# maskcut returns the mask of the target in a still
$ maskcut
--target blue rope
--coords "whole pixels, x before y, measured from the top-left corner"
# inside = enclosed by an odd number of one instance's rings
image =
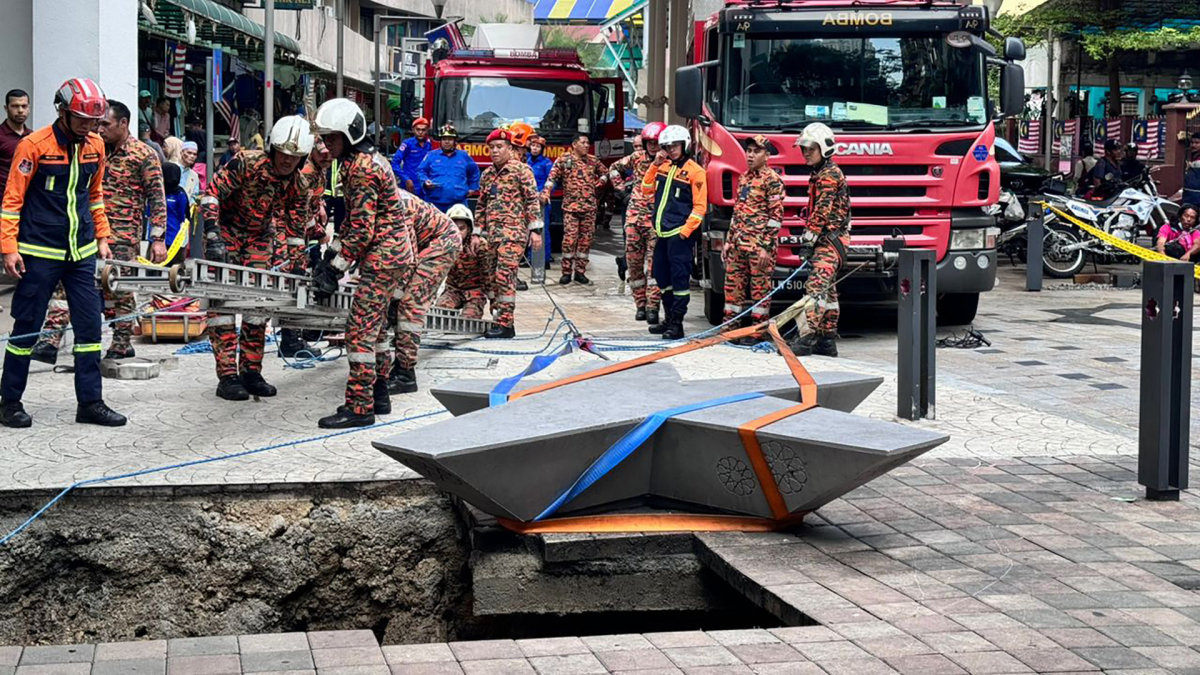
[[[616,336],[600,336],[598,341],[593,344],[606,346],[599,351],[660,351],[677,345],[681,343],[708,337],[716,334],[750,314],[758,306],[767,302],[789,282],[808,266],[810,262],[806,261],[792,271],[790,275],[758,301],[725,322],[704,331],[675,340],[664,340],[653,338],[639,338]],[[654,346],[632,346],[612,345],[604,340],[622,342],[653,342]]]
[[[375,428],[380,428],[447,413],[446,409],[416,415],[393,421],[377,423],[369,426],[344,430],[307,438],[214,457],[173,464],[116,475],[87,479],[74,483],[63,489],[52,499],[40,508],[23,523],[0,539],[0,546],[5,545],[17,535],[26,529],[68,494],[77,488],[177,469],[220,461],[244,457],[269,451],[328,439]]]
[[[564,504],[572,500],[612,470],[636,450],[656,432],[668,418],[695,411],[761,397],[760,392],[747,392],[709,400],[698,402],[654,412],[615,443],[591,464],[568,489],[562,493],[533,520],[540,521],[550,516]]]

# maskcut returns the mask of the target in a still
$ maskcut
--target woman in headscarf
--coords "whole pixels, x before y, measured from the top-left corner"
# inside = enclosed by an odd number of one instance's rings
[[[196,163],[198,155],[198,147],[196,143],[188,141],[182,144],[180,165],[183,169],[181,184],[191,200],[195,201],[200,193],[206,186],[206,165]]]

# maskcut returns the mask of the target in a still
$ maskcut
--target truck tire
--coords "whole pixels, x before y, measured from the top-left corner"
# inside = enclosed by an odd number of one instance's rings
[[[713,289],[709,288],[704,289],[704,315],[711,325],[715,326],[721,324],[724,319],[724,297],[723,292],[714,291]]]
[[[976,316],[979,300],[979,293],[946,293],[939,295],[937,302],[937,325],[944,326],[969,325]]]

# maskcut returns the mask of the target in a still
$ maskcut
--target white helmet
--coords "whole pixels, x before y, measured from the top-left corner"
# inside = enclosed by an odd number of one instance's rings
[[[836,140],[833,132],[825,123],[815,122],[806,126],[794,144],[795,147],[816,147],[820,149],[823,157],[828,158],[833,156],[835,152]]]
[[[474,222],[473,212],[466,206],[462,204],[453,204],[446,213],[447,217],[453,220],[465,220],[473,226]]]
[[[658,140],[659,146],[664,146],[675,143],[682,143],[685,151],[688,147],[690,135],[685,127],[678,125],[668,125],[659,135]]]
[[[364,114],[357,104],[347,98],[335,98],[327,101],[318,108],[313,123],[313,132],[322,135],[339,132],[346,136],[349,145],[354,146],[365,140],[367,126]]]
[[[311,131],[308,121],[302,117],[296,115],[281,117],[273,126],[270,133],[269,143],[271,148],[288,155],[299,157],[307,157],[311,152],[314,146],[315,138]]]

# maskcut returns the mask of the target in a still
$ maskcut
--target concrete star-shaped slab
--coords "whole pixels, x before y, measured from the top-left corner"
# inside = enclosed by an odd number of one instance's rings
[[[614,443],[653,412],[748,392],[761,392],[765,396],[673,416],[635,452],[580,495],[562,505],[555,516],[579,515],[642,506],[771,518],[770,507],[747,458],[738,431],[739,425],[795,405],[800,390],[790,375],[682,381],[672,365],[656,362],[515,399],[501,406],[487,407],[487,395],[496,381],[458,381],[433,392],[456,417],[373,443],[378,449],[491,515],[526,522],[533,520]],[[814,373],[820,406],[761,428],[757,437],[790,514],[807,513],[949,439],[945,434],[849,414],[882,380],[878,378],[839,373]],[[526,380],[516,391],[540,384]]]

